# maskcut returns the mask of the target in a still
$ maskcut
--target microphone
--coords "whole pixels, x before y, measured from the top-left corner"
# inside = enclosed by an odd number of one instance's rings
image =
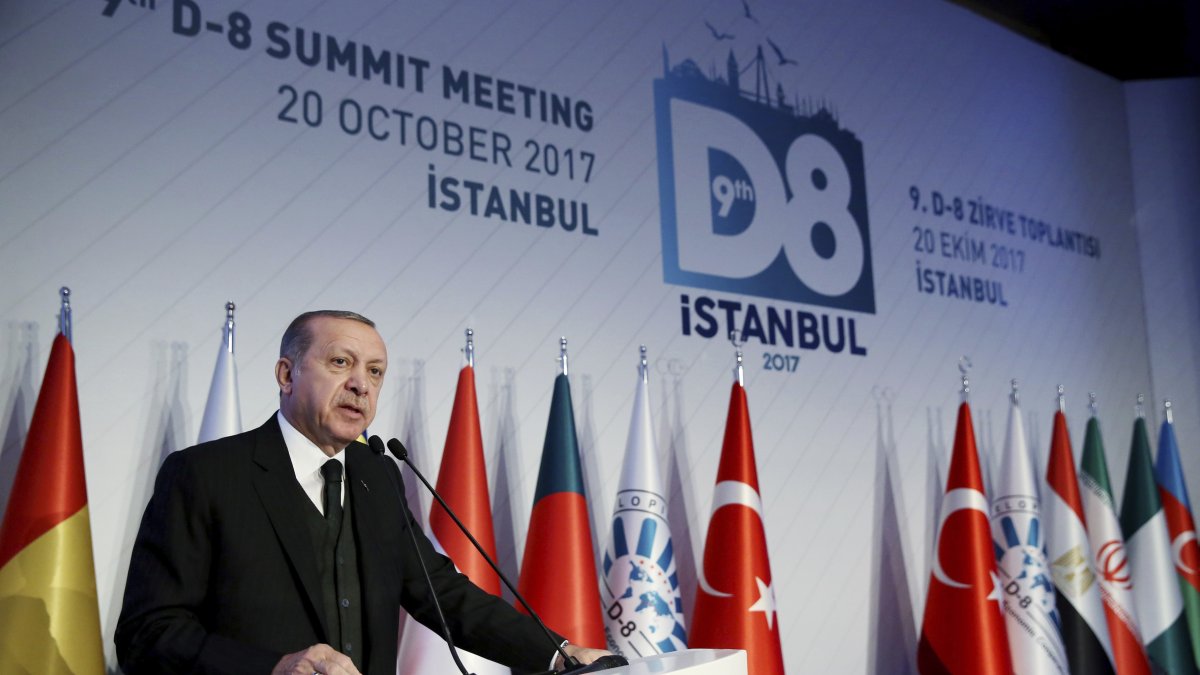
[[[472,675],[466,669],[459,656],[455,647],[448,623],[444,614],[425,561],[422,555],[413,530],[414,523],[409,522],[407,529],[411,545],[418,559],[422,574],[428,588],[442,629],[442,633],[454,662],[462,675]],[[368,440],[368,445],[374,453],[382,457],[384,452],[384,443],[377,435],[372,435]],[[400,512],[402,516],[406,511],[400,497],[402,493],[395,475],[388,471],[387,472],[392,481],[396,496],[401,507]]]
[[[588,666],[581,665],[578,660],[567,654],[541,619],[508,578],[483,548],[442,497],[417,468],[409,458],[408,451],[398,439],[392,438],[387,443],[387,448],[399,460],[407,465],[447,513],[458,528],[467,538],[505,585],[539,626],[555,649],[563,657],[564,669],[560,671],[563,675],[585,673],[627,665],[628,661],[624,657],[617,655],[605,656]]]

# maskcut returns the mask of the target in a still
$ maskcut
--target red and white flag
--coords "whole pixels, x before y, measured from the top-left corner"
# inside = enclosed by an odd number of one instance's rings
[[[746,650],[749,675],[783,675],[784,669],[774,589],[769,563],[762,509],[746,394],[741,384],[735,382],[733,386],[702,566],[698,571],[699,583],[688,647],[693,648],[729,648]]]
[[[1046,548],[1056,590],[1056,603],[1059,613],[1060,629],[1072,674],[1107,675],[1114,673],[1113,652],[1098,574],[1095,567],[1088,535],[1086,519],[1065,416],[1059,410],[1054,417],[1051,447],[1046,476],[1048,490],[1043,502],[1046,524]]]
[[[918,652],[918,667],[922,673],[964,673],[1008,675],[1012,669],[1002,604],[1002,588],[997,572],[989,519],[989,505],[985,493],[969,407],[964,402],[959,409],[955,441],[938,523],[930,579]]]
[[[1086,430],[1079,475],[1082,500],[1088,528],[1088,533],[1107,619],[1112,648],[1113,661],[1117,675],[1145,675],[1151,672],[1139,624],[1134,597],[1134,577],[1125,546],[1124,537],[1116,512],[1098,420],[1093,416],[1089,420]]]
[[[460,371],[455,399],[437,481],[437,490],[494,560],[497,554],[479,418],[473,368],[468,365]],[[498,596],[501,590],[499,578],[439,504],[435,502],[430,511],[429,537],[435,546],[453,561],[457,569],[483,590]],[[451,673],[457,670],[443,637],[409,617],[404,630],[398,663],[398,673]],[[508,668],[459,648],[460,658],[469,671],[478,675],[498,675],[510,672]]]

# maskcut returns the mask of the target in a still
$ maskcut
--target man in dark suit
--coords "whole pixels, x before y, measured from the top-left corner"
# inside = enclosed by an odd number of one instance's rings
[[[394,673],[401,608],[440,633],[438,619],[406,529],[413,529],[457,646],[521,670],[542,670],[562,664],[534,621],[469,582],[447,558],[436,553],[405,506],[396,464],[354,441],[373,419],[387,364],[386,347],[371,321],[355,313],[327,311],[302,314],[285,332],[275,373],[280,392],[280,411],[258,429],[171,454],[161,468],[133,550],[116,640],[119,661],[127,673],[328,673],[338,675]],[[566,645],[568,652],[586,664],[606,652]]]

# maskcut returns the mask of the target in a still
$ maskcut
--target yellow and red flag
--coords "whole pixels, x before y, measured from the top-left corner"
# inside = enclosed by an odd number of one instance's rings
[[[101,675],[105,672],[84,469],[78,400],[72,347],[66,336],[59,334],[55,339],[3,521],[0,525],[0,646],[0,673]]]

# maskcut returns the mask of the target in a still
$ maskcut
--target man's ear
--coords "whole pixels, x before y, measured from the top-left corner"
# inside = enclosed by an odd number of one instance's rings
[[[283,394],[290,394],[293,383],[294,368],[292,362],[286,357],[280,357],[275,366],[275,374],[280,393]]]

